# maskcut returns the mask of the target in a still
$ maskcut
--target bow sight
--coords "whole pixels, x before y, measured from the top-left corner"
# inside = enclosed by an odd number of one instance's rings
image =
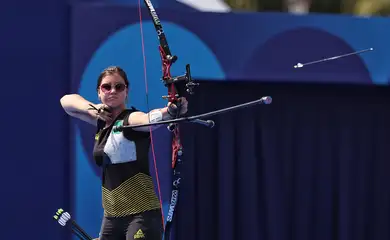
[[[166,88],[170,89],[169,95],[163,96],[161,97],[173,103],[175,103],[179,108],[179,112],[180,110],[180,102],[177,102],[176,99],[182,96],[185,92],[191,95],[195,94],[194,93],[194,88],[199,85],[199,83],[195,83],[192,78],[191,73],[190,64],[186,64],[186,73],[183,75],[178,76],[174,77],[167,76],[162,78],[162,80]],[[206,122],[202,120],[197,120],[193,123],[197,123],[212,127],[215,123],[209,124],[206,120]],[[171,123],[167,126],[168,131],[173,131],[177,124]],[[172,94],[172,85],[175,90],[175,94]],[[174,59],[173,62],[177,60],[177,56],[175,56],[171,59]]]
[[[195,82],[194,82],[192,77],[191,74],[190,64],[186,64],[186,73],[183,75],[178,76],[174,77],[166,76],[162,77],[162,81],[167,88],[168,88],[173,84],[178,92],[175,96],[171,96],[167,95],[166,96],[162,96],[163,99],[166,99],[170,101],[174,101],[176,97],[177,98],[181,96],[180,95],[179,93],[187,92],[188,94],[193,95],[194,93],[194,88],[200,84]],[[172,58],[176,59],[171,63],[175,63],[173,62],[176,61],[177,57],[175,56]]]

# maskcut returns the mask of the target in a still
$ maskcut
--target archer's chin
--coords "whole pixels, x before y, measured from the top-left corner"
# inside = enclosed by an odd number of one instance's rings
[[[121,101],[119,101],[116,99],[114,100],[109,100],[104,103],[105,104],[110,107],[115,109],[116,108],[122,107],[125,104]]]

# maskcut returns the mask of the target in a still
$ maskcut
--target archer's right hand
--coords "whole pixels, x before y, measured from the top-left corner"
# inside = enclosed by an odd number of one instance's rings
[[[104,104],[95,104],[92,106],[93,105],[89,105],[92,107],[88,108],[89,111],[93,111],[94,117],[103,121],[107,122],[111,122],[112,120],[112,114],[109,106],[108,106]]]

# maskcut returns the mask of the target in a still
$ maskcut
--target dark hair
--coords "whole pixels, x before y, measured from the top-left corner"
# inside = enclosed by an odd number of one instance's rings
[[[97,84],[97,88],[96,88],[98,91],[103,78],[106,76],[115,74],[116,73],[120,76],[122,77],[125,82],[126,87],[128,88],[129,86],[129,82],[127,76],[127,75],[123,69],[117,66],[109,66],[101,72],[98,78]]]

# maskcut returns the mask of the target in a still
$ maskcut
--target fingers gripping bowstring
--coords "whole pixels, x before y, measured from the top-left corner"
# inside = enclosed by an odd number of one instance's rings
[[[146,95],[147,111],[149,114],[150,110],[149,104],[148,89],[147,71],[146,64],[146,57],[144,45],[144,40],[142,22],[142,17],[141,0],[139,0],[138,3],[139,18],[141,41],[143,58],[144,70],[144,76]],[[162,198],[160,184],[157,166],[156,161],[155,151],[154,148],[152,131],[152,127],[151,126],[149,127],[151,142],[151,146],[153,158],[154,166],[156,177],[156,181],[158,190],[160,205],[162,216],[162,218],[163,228],[165,224],[164,221],[164,215],[163,211]]]

